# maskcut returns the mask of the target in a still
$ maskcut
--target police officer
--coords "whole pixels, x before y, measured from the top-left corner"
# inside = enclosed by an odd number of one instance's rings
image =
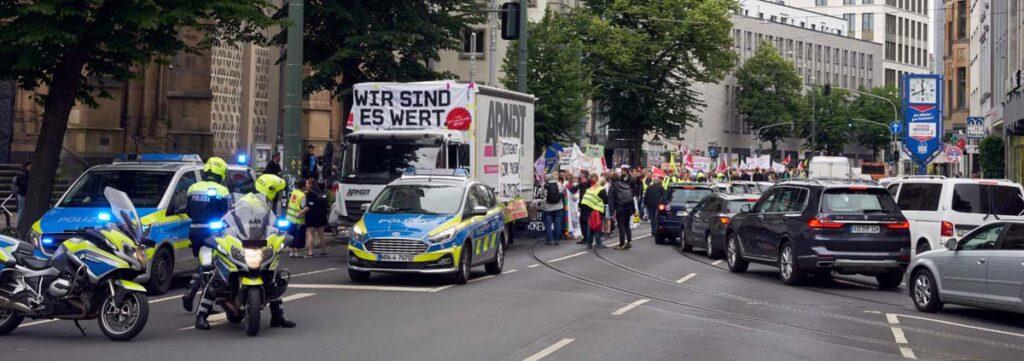
[[[272,210],[274,202],[278,193],[286,187],[286,181],[278,176],[270,174],[265,174],[258,177],[255,183],[255,190],[260,194],[249,193],[236,200],[236,204],[258,204]],[[283,308],[283,302],[279,297],[269,301],[271,316],[270,327],[274,327],[291,328],[296,327],[296,323],[285,318]],[[208,293],[204,293],[197,314],[195,328],[201,330],[209,330],[210,328],[207,318],[213,306],[214,302],[213,296]],[[273,284],[278,284],[277,279]],[[209,243],[213,240],[207,240]]]
[[[227,164],[224,160],[218,157],[210,157],[203,168],[203,181],[195,183],[188,189],[187,194],[188,199],[186,211],[192,222],[189,234],[193,255],[198,259],[199,250],[203,247],[206,239],[211,236],[209,223],[222,218],[231,207],[231,195],[228,189],[221,184],[226,176]],[[202,283],[202,266],[192,278],[182,299],[184,309],[188,312],[192,311],[194,299]]]

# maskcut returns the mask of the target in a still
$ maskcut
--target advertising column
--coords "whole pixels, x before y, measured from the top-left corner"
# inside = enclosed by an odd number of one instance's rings
[[[918,166],[918,174],[923,175],[927,173],[927,165],[944,149],[942,140],[943,128],[941,112],[942,96],[942,90],[940,86],[942,79],[941,75],[929,74],[909,74],[903,77],[902,98],[905,127],[904,143],[905,150]]]

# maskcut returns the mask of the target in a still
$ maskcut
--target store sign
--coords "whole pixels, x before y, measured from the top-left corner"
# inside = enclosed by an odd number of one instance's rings
[[[942,76],[931,74],[908,74],[902,79],[903,83],[902,100],[904,120],[907,130],[902,143],[921,170],[945,149],[942,139],[942,132],[943,128],[941,112],[942,96]]]
[[[982,117],[968,117],[966,120],[966,134],[968,138],[975,139],[979,139],[984,137],[986,132],[984,118]]]

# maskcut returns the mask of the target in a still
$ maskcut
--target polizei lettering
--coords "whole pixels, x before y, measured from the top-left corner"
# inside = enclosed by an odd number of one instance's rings
[[[527,113],[527,109],[526,105],[491,100],[489,103],[489,109],[485,142],[491,144],[497,149],[500,137],[512,137],[520,139],[521,144],[525,144],[524,135],[524,129]]]

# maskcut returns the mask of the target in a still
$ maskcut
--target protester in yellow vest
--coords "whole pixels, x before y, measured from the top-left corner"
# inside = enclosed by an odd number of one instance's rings
[[[286,218],[293,226],[289,228],[289,232],[294,238],[289,250],[289,257],[295,258],[301,256],[301,252],[305,247],[306,240],[305,215],[309,210],[306,200],[306,193],[299,187],[305,187],[306,180],[297,180],[293,186],[295,187],[290,194],[286,209]]]
[[[605,204],[607,200],[607,193],[599,175],[593,174],[590,177],[591,187],[586,190],[583,195],[580,221],[590,227],[590,232],[588,232],[584,241],[588,248],[605,248],[601,239],[602,230],[600,228],[596,229],[590,226],[590,218],[592,213],[596,212],[600,213],[602,220],[605,210]]]

